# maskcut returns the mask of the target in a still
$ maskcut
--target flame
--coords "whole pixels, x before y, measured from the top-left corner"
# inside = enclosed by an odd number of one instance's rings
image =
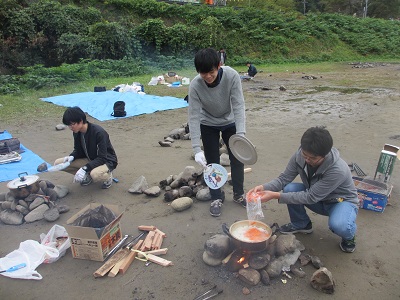
[[[245,259],[245,257],[241,257],[238,261],[239,264],[243,262]]]

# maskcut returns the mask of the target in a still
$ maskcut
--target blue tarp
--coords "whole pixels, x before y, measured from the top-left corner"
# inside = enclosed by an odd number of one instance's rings
[[[89,92],[77,93],[46,98],[42,98],[43,101],[54,103],[54,104],[67,107],[78,106],[90,115],[100,121],[105,121],[107,120],[118,119],[110,115],[113,111],[113,106],[116,101],[125,101],[125,109],[127,113],[126,117],[130,117],[143,114],[148,114],[160,111],[186,107],[189,104],[183,99],[167,96],[142,95],[132,92],[123,92],[107,91],[105,92]]]
[[[18,178],[18,175],[25,172],[29,175],[38,174],[37,167],[45,161],[40,157],[25,147],[21,143],[20,148],[25,151],[20,154],[23,158],[17,162],[13,162],[5,164],[0,164],[0,182],[9,181]],[[2,132],[4,133],[0,133],[0,140],[12,138],[12,135],[6,131]],[[47,162],[48,167],[50,166]]]

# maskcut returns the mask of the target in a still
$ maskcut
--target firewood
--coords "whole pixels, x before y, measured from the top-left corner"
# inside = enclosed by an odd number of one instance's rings
[[[156,227],[154,226],[141,225],[139,226],[138,227],[139,230],[148,231],[152,231],[156,230]]]
[[[125,249],[119,249],[113,256],[97,270],[93,273],[94,277],[102,277],[108,273],[114,266],[117,262],[121,260],[126,254]]]
[[[120,273],[124,274],[131,264],[135,258],[137,254],[137,252],[135,251],[130,251],[130,253],[123,259],[123,263],[120,265],[119,270]],[[138,250],[141,246],[143,242],[143,240],[139,240],[137,244],[131,249],[136,250]]]
[[[157,228],[156,227],[155,232],[159,234],[164,238],[166,237],[166,234]]]
[[[141,248],[141,251],[151,250],[152,244],[153,239],[155,235],[155,231],[149,231],[149,233],[147,235]]]
[[[167,253],[168,249],[169,248],[163,248],[161,249],[152,250],[144,252],[142,253],[146,254],[161,255],[162,255]],[[144,255],[140,253],[138,253],[138,257],[140,258],[144,258]]]
[[[153,262],[162,266],[169,266],[174,264],[172,262],[165,259],[164,259],[152,254],[147,254],[147,259],[152,262]]]

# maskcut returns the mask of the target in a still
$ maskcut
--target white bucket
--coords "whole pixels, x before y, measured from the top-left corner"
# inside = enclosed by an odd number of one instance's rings
[[[190,78],[185,77],[183,78],[182,79],[182,85],[189,85],[190,83]]]

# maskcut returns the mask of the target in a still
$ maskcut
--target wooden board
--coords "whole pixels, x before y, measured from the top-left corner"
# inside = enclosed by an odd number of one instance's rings
[[[123,263],[119,266],[119,271],[120,273],[124,274],[131,264],[135,258],[137,254],[137,252],[130,251],[130,253],[123,259]],[[135,250],[138,250],[141,246],[143,244],[143,240],[139,240],[137,244],[131,249]]]
[[[114,266],[116,263],[126,256],[126,252],[122,250],[125,250],[126,249],[119,249],[112,257],[97,270],[93,273],[94,277],[102,277],[108,273]]]

